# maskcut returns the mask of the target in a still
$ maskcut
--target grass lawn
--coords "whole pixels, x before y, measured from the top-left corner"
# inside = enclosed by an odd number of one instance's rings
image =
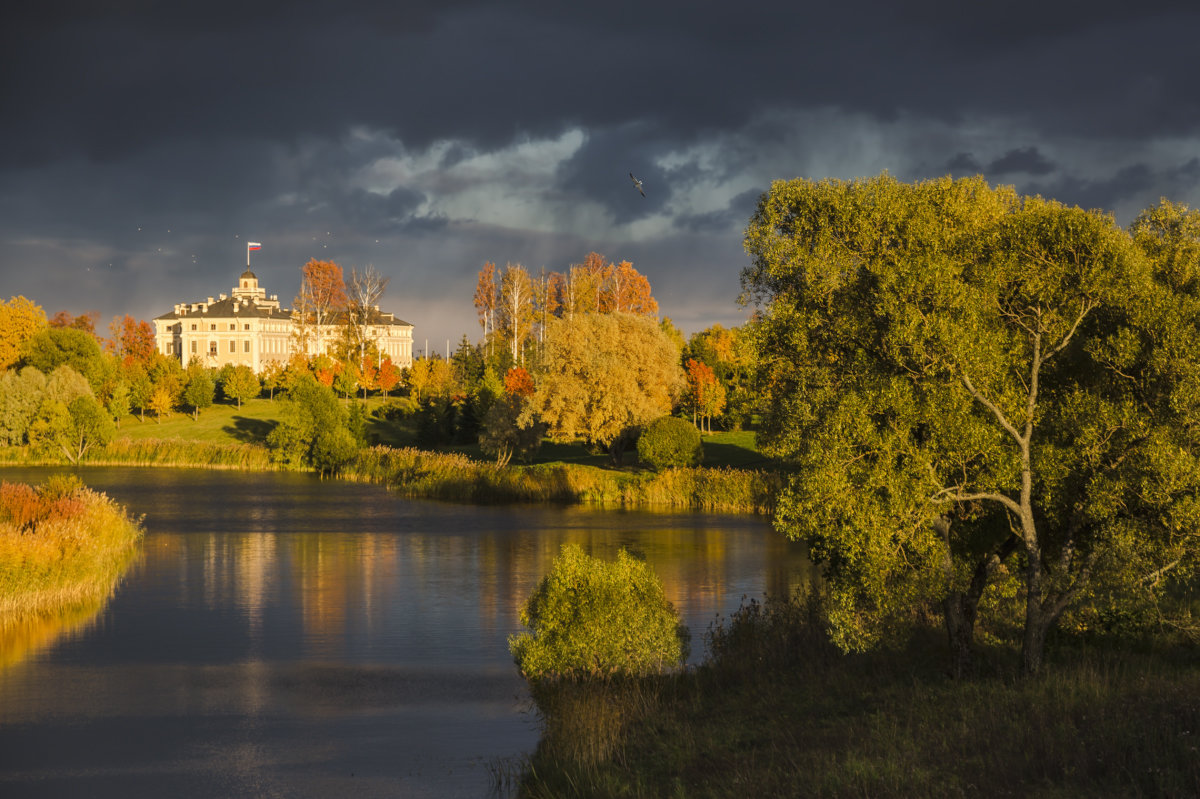
[[[242,403],[240,410],[236,404],[216,404],[200,412],[197,420],[187,413],[174,413],[160,421],[149,413],[142,422],[136,414],[121,419],[117,436],[135,439],[178,439],[222,443],[265,443],[266,437],[277,423],[281,405],[268,399],[254,399]]]
[[[117,436],[133,439],[176,439],[220,443],[265,444],[267,436],[279,421],[282,405],[277,401],[261,398],[243,402],[241,408],[234,404],[218,403],[201,411],[196,420],[188,413],[177,412],[159,421],[150,413],[142,420],[135,414],[122,418]],[[704,466],[752,469],[771,469],[773,464],[756,450],[756,434],[752,431],[718,432],[703,437]],[[606,453],[592,453],[583,442],[559,443],[546,440],[533,460],[534,463],[568,463],[608,468],[611,460]],[[393,422],[372,418],[368,422],[367,433],[371,443],[400,448],[417,446],[417,417],[409,417]],[[475,443],[435,447],[437,451],[459,453],[475,459],[487,460]],[[368,412],[373,411],[390,400],[372,396],[366,402]],[[636,468],[636,451],[626,451],[624,471]]]

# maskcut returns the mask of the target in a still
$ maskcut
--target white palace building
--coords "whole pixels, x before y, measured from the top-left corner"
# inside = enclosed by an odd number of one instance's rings
[[[259,374],[273,362],[286,362],[301,347],[293,312],[281,307],[277,295],[267,296],[254,273],[247,268],[229,296],[221,293],[217,299],[208,296],[207,301],[175,304],[173,311],[154,318],[156,345],[159,352],[175,357],[185,366],[195,357],[207,366],[219,368],[227,364],[245,364]],[[376,306],[368,325],[368,336],[377,346],[381,355],[387,355],[398,369],[412,366],[413,326]],[[330,346],[340,338],[342,315],[338,314],[319,330],[320,349],[313,339],[305,343],[306,356],[326,354]]]

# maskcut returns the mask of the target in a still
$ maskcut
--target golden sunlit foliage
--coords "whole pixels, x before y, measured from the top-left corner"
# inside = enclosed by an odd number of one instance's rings
[[[16,296],[5,302],[0,301],[0,370],[8,369],[17,363],[24,346],[36,333],[47,325],[45,313],[41,307],[22,296]]]
[[[670,411],[683,382],[675,346],[652,318],[622,313],[588,315],[552,321],[547,334],[536,390],[522,419],[537,417],[549,425],[550,436],[558,440],[584,439],[591,443],[609,447],[615,461],[619,461],[624,437],[638,427]]]

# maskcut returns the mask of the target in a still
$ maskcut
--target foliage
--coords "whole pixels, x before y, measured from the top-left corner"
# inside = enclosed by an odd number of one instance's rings
[[[754,409],[754,394],[752,387],[754,364],[752,341],[754,323],[752,321],[742,328],[726,328],[718,323],[695,334],[689,339],[684,356],[685,362],[694,360],[711,370],[718,388],[702,393],[700,405],[708,408],[711,433],[711,416],[717,416],[721,425],[729,430],[736,430],[749,423]],[[693,392],[692,403],[697,398]],[[693,378],[689,370],[689,382]]]
[[[161,423],[162,419],[170,415],[174,407],[175,403],[172,393],[168,387],[164,386],[157,386],[152,390],[149,402],[149,407],[155,414],[157,422]]]
[[[651,568],[622,549],[614,563],[587,556],[578,545],[567,544],[521,611],[520,620],[530,631],[509,637],[509,647],[523,676],[532,681],[573,676],[641,675],[661,672],[682,665],[687,656],[687,633]]]
[[[121,420],[131,412],[132,407],[129,383],[122,379],[110,384],[104,402],[104,406],[110,418],[114,419],[118,428]]]
[[[22,355],[22,362],[47,374],[66,364],[85,377],[94,392],[103,384],[108,368],[99,344],[93,336],[81,330],[70,328],[42,328],[26,342]]]
[[[115,318],[109,327],[112,338],[110,343],[113,353],[123,361],[135,361],[142,364],[150,363],[156,353],[154,332],[149,323],[143,320],[136,320],[127,314],[122,318]]]
[[[359,365],[366,361],[376,347],[369,334],[371,321],[378,313],[377,309],[389,283],[389,279],[381,275],[373,265],[369,265],[362,271],[352,267],[351,278],[347,293],[345,321],[346,329],[347,359]]]
[[[241,409],[242,401],[256,398],[261,392],[262,388],[260,380],[250,367],[242,364],[233,367],[224,378],[221,387],[224,396],[237,402],[237,406]]]
[[[515,363],[523,359],[524,345],[532,331],[535,315],[535,309],[533,301],[533,285],[527,270],[519,264],[507,264],[500,278],[498,305],[498,324],[497,331],[509,345],[511,359]]]
[[[755,339],[765,403],[761,444],[796,469],[779,501],[776,525],[791,537],[806,539],[831,580],[830,623],[839,646],[863,650],[922,606],[941,601],[960,669],[969,648],[981,597],[993,575],[1007,564],[1021,571],[1024,667],[1029,673],[1040,669],[1047,634],[1067,608],[1084,601],[1097,581],[1144,588],[1164,569],[1186,574],[1194,570],[1200,509],[1194,499],[1200,484],[1200,394],[1200,348],[1197,297],[1153,273],[1151,262],[1107,216],[988,186],[982,178],[902,184],[886,176],[864,181],[778,182],[761,199],[744,239],[754,264],[743,274],[744,295],[763,304]]]
[[[382,361],[378,370],[375,376],[375,383],[379,390],[386,396],[399,384],[401,377],[400,371],[395,366],[389,357],[385,356]]]
[[[527,398],[534,394],[535,388],[533,379],[523,367],[514,367],[509,369],[504,378],[504,390],[506,394]]]
[[[449,395],[453,389],[453,374],[449,363],[443,359],[437,358],[422,357],[415,360],[409,369],[407,381],[412,398],[419,403],[424,399],[432,397],[444,397]]]
[[[69,328],[81,330],[95,337],[96,333],[95,325],[99,318],[99,312],[93,310],[74,316],[65,310],[60,310],[49,320],[49,326],[57,328]]]
[[[355,365],[351,363],[338,363],[334,370],[334,378],[331,386],[337,394],[340,394],[343,398],[347,398],[357,390],[359,377],[357,369]]]
[[[692,410],[694,426],[698,415],[702,425],[705,420],[709,421],[709,432],[711,432],[711,416],[721,412],[725,403],[725,393],[723,387],[717,380],[712,369],[707,364],[689,358],[686,363],[687,390],[685,396],[685,402]]]
[[[29,430],[29,442],[35,449],[47,454],[61,455],[72,464],[79,463],[87,452],[93,448],[103,446],[113,438],[116,428],[113,419],[89,391],[65,402],[59,399],[46,398]]]
[[[540,422],[526,422],[523,426],[519,421],[526,401],[520,394],[510,393],[493,402],[486,413],[479,435],[480,449],[486,455],[494,455],[499,466],[505,466],[515,454],[527,463],[539,449],[546,427]]]
[[[652,422],[642,431],[637,444],[639,460],[658,470],[674,467],[696,466],[703,458],[703,450],[700,433],[694,424],[673,416],[662,416]]]
[[[193,418],[198,418],[200,410],[212,406],[216,389],[214,380],[210,370],[194,363],[187,371],[187,376],[182,395],[182,399],[185,404],[191,406],[193,410]]]
[[[294,311],[296,348],[299,353],[314,352],[319,355],[327,351],[327,343],[322,340],[323,328],[331,323],[335,314],[345,308],[348,301],[342,268],[334,262],[311,259],[301,269],[302,273],[300,291],[294,301]]]
[[[181,403],[184,387],[187,381],[187,375],[178,359],[158,355],[152,362],[148,371],[149,378],[154,389],[151,393],[152,397],[159,388],[164,391],[169,401],[167,411]]]
[[[286,368],[286,364],[277,360],[273,360],[266,363],[261,372],[262,389],[268,392],[269,398],[273,400],[276,389],[282,385],[284,375]]]
[[[551,437],[559,441],[580,438],[609,448],[615,462],[620,462],[625,438],[640,426],[669,411],[682,383],[676,349],[654,320],[644,316],[617,313],[587,315],[550,322],[535,392],[521,418],[522,425],[536,418],[546,423]]]
[[[309,375],[295,381],[281,401],[284,405],[281,421],[266,438],[275,459],[287,464],[309,466],[323,474],[336,474],[353,458],[357,447],[353,437],[348,429],[346,412],[331,390]]]
[[[42,403],[46,385],[46,376],[39,370],[32,367],[25,367],[19,371],[9,370],[0,375],[0,443],[19,446],[25,443],[28,431]]]
[[[47,325],[45,314],[41,307],[22,296],[13,296],[6,302],[0,301],[0,371],[8,370],[17,363],[28,341]]]
[[[481,269],[478,277],[474,300],[474,304],[477,311],[485,340],[490,341],[489,334],[493,333],[495,328],[496,288],[495,275],[496,265],[491,262],[486,262]]]
[[[0,638],[16,623],[30,617],[55,613],[86,603],[99,601],[109,596],[131,557],[143,531],[124,509],[105,496],[88,490],[70,476],[49,479],[38,489],[22,484],[0,483]]]

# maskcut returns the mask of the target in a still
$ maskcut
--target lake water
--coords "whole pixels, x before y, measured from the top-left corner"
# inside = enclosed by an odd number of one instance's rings
[[[23,651],[1,658],[0,711],[0,796],[307,797],[490,796],[493,764],[533,751],[539,732],[505,642],[520,629],[517,612],[565,542],[611,559],[621,546],[641,554],[652,565],[693,634],[693,662],[702,655],[702,634],[714,617],[735,610],[743,597],[787,591],[810,580],[812,569],[800,547],[783,540],[760,518],[608,511],[548,506],[477,507],[401,499],[378,486],[319,480],[308,475],[153,469],[83,469],[80,477],[145,517],[142,552],[105,608],[29,638]],[[50,472],[44,469],[2,469],[0,479],[38,483]]]

